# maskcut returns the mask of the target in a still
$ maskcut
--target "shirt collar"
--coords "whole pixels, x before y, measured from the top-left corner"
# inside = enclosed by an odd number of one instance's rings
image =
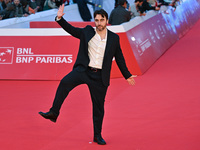
[[[104,39],[102,40],[101,39],[100,35],[97,33],[96,29],[95,27],[95,32],[96,32],[95,36],[99,36],[97,37],[102,41],[108,41],[107,40],[107,34],[108,32],[106,28],[106,35]]]

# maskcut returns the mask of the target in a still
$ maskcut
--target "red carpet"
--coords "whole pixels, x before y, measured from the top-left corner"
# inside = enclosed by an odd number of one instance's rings
[[[200,150],[200,91],[200,21],[198,21],[190,31],[164,54],[144,75],[136,78],[137,86],[129,86],[124,79],[112,79],[106,99],[105,112],[106,110],[103,128],[103,136],[108,144],[104,147],[92,142],[93,135],[92,124],[91,103],[89,93],[87,87],[83,85],[72,91],[62,107],[57,123],[53,123],[44,119],[38,115],[38,111],[47,111],[51,105],[59,81],[0,81],[0,134],[0,149],[3,150]]]

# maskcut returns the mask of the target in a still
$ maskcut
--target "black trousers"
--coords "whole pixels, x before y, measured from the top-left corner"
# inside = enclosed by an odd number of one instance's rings
[[[52,108],[49,110],[55,113],[57,115],[59,115],[61,106],[69,93],[72,89],[81,84],[87,84],[90,92],[93,106],[93,120],[94,132],[94,136],[100,135],[101,133],[103,120],[104,114],[104,106],[105,98],[107,90],[108,87],[103,85],[102,79],[101,76],[101,70],[99,70],[96,72],[93,71],[88,67],[86,71],[82,72],[80,72],[76,69],[75,69],[65,76],[61,81],[58,87],[55,98],[53,104]]]

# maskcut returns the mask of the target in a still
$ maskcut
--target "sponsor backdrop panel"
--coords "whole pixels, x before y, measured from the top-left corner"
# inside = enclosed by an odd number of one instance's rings
[[[2,71],[0,75],[0,79],[21,79],[44,80],[58,80],[62,79],[64,75],[65,75],[72,70],[74,62],[75,62],[79,46],[79,40],[71,36],[6,36],[1,38],[0,45],[4,46],[0,48],[0,68]],[[125,33],[119,33],[120,38],[120,42],[122,45],[123,52],[130,70],[134,74],[141,74],[140,69],[135,59],[128,40]],[[113,60],[114,62],[112,68],[111,77],[114,78],[118,77],[122,77],[121,73],[118,68],[114,59]],[[12,45],[12,47],[7,45]]]
[[[133,52],[137,61],[142,72],[143,73],[161,56],[171,45],[177,41],[177,34],[172,31],[172,27],[167,23],[165,21],[161,14],[159,14],[144,22],[134,28],[133,28],[127,32],[127,36],[131,45],[132,49]]]
[[[44,80],[58,80],[62,79],[64,75],[71,71],[75,62],[79,46],[79,40],[71,36],[4,36],[0,42],[1,47],[0,48],[0,70],[2,70],[0,76],[1,79],[21,79]],[[127,64],[130,70],[134,74],[141,74],[140,69],[135,59],[128,40],[125,33],[119,33],[121,46],[122,46],[124,56],[126,59]],[[115,59],[113,59],[114,62],[112,68],[111,77],[114,78],[118,77],[122,77],[121,73],[118,68],[116,64]]]
[[[60,79],[60,74],[62,74],[70,71],[73,65],[75,58],[74,58],[77,54],[77,50],[73,50],[78,48],[78,40],[74,38],[67,36],[60,36],[62,37],[52,36],[12,36],[6,37],[1,38],[0,45],[4,47],[0,47],[0,64],[1,74],[1,79],[42,79],[51,80]],[[7,45],[12,45],[12,47]]]

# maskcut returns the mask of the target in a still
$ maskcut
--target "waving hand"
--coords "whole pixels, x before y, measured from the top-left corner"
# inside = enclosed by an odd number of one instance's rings
[[[59,8],[57,14],[58,19],[59,19],[64,15],[63,10],[64,12],[64,4],[62,4]]]

